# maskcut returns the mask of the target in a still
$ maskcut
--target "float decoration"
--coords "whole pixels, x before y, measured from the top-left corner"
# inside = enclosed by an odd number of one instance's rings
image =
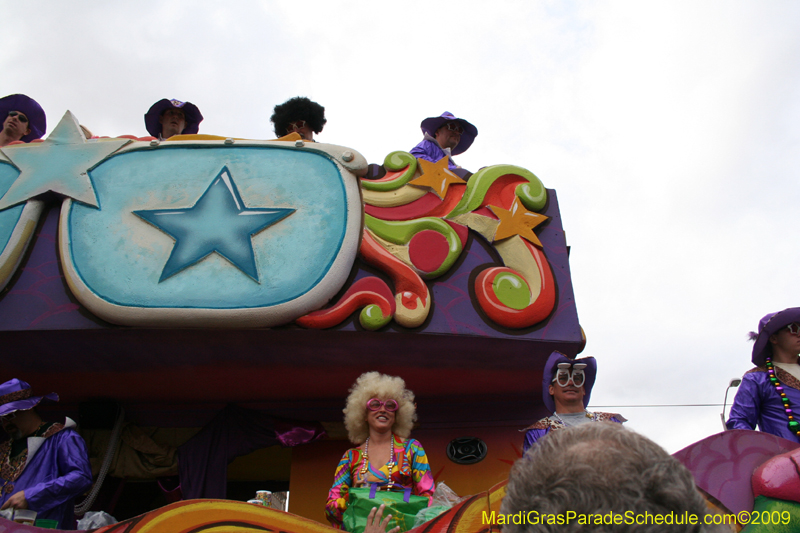
[[[44,143],[5,147],[0,165],[0,243],[0,286],[6,284],[18,266],[42,210],[35,197],[50,190],[63,198],[59,226],[60,262],[72,295],[96,316],[110,323],[132,326],[223,327],[267,327],[287,323],[326,304],[344,285],[358,250],[361,228],[361,200],[356,176],[367,171],[366,160],[354,150],[320,143],[306,144],[297,136],[280,141],[252,141],[204,136],[180,136],[179,142],[139,141],[128,139],[85,139],[74,116],[69,111]]]
[[[509,165],[488,166],[473,175],[399,151],[388,154],[381,167],[368,166],[359,153],[344,147],[303,141],[296,133],[272,142],[205,135],[180,135],[163,142],[149,137],[83,138],[75,117],[68,111],[53,133],[42,143],[10,145],[0,152],[0,202],[12,205],[0,210],[0,284],[7,284],[19,267],[40,218],[57,216],[58,261],[66,286],[71,315],[58,320],[65,324],[83,324],[100,319],[108,326],[261,328],[291,324],[314,329],[378,329],[393,325],[421,332],[516,337],[572,343],[577,339],[577,316],[572,298],[567,253],[554,194],[529,170]],[[31,282],[25,275],[0,308],[6,318]],[[60,208],[50,209],[52,197],[32,199],[46,190],[64,198]],[[14,317],[5,329],[28,328]],[[350,320],[357,309],[363,309],[356,321]]]
[[[489,318],[501,326],[518,329],[532,326],[546,319],[553,310],[556,299],[555,281],[541,241],[534,230],[550,218],[540,213],[547,206],[547,191],[535,175],[523,168],[509,165],[499,165],[483,168],[466,181],[447,168],[447,158],[435,163],[417,159],[407,152],[393,152],[386,156],[384,163],[385,175],[377,179],[361,179],[365,205],[365,228],[360,254],[362,259],[386,272],[393,281],[396,306],[395,322],[404,327],[417,327],[426,321],[430,308],[430,292],[423,280],[431,280],[448,273],[459,258],[471,229],[490,242],[503,261],[503,266],[490,268],[478,274],[474,287],[478,303]],[[304,327],[321,327],[322,322],[298,321]],[[326,319],[324,327],[331,327],[331,321]]]
[[[254,504],[228,500],[209,500],[187,500],[173,503],[134,518],[92,530],[96,533],[162,533],[211,531],[220,532],[257,533],[267,531],[279,531],[285,533],[333,533],[341,530],[289,513]],[[494,486],[488,491],[474,495],[433,519],[411,530],[410,533],[499,533],[499,525],[484,523],[483,516],[498,512],[506,489],[505,481]],[[17,524],[0,517],[0,533],[8,530],[17,533],[34,533],[42,531],[39,527]]]

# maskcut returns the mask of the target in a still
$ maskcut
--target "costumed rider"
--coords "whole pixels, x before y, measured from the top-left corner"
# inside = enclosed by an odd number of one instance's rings
[[[757,425],[760,430],[795,442],[800,442],[800,423],[794,414],[800,405],[800,366],[797,361],[800,350],[800,308],[789,308],[782,311],[764,316],[759,322],[758,333],[750,332],[750,338],[755,341],[752,353],[752,361],[756,366],[743,376],[726,424],[728,429],[755,429]]]
[[[41,402],[58,402],[58,395],[54,393],[43,396],[34,396],[29,384],[15,378],[0,385],[0,423],[8,437],[0,443],[0,509],[29,509],[37,512],[37,519],[58,520],[58,530],[75,529],[74,511],[75,499],[92,487],[92,476],[87,447],[83,439],[75,430],[75,422],[68,418],[62,423],[44,422],[34,408]]]
[[[547,409],[553,413],[523,430],[526,431],[523,447],[524,454],[532,445],[551,431],[572,427],[588,423],[604,421],[608,422],[623,423],[628,420],[619,414],[602,412],[591,412],[587,410],[593,386],[596,378],[597,366],[595,358],[591,357],[573,359],[558,351],[553,351],[548,359],[543,374],[542,393],[543,401]]]
[[[325,108],[319,104],[305,97],[295,97],[274,107],[274,112],[270,119],[274,126],[274,132],[278,137],[282,137],[297,132],[303,140],[314,142],[314,133],[319,134],[323,129],[327,121],[325,117]]]
[[[453,161],[452,156],[464,153],[472,144],[478,134],[477,128],[466,120],[455,117],[452,113],[446,112],[437,117],[430,117],[423,120],[421,124],[421,129],[424,135],[423,140],[408,152],[417,158],[436,163],[444,157],[448,157],[448,165],[449,169],[461,168]]]
[[[161,140],[165,140],[177,135],[186,134],[197,134],[199,130],[199,125],[204,119],[198,107],[190,102],[184,102],[174,99],[162,99],[152,105],[144,117],[146,128],[150,135]]]
[[[405,388],[405,383],[401,378],[372,372],[361,375],[351,389],[346,402],[344,424],[351,442],[358,446],[347,450],[336,468],[333,484],[329,492],[325,510],[328,519],[334,527],[349,531],[360,530],[363,525],[369,526],[374,514],[368,515],[379,503],[373,503],[378,490],[394,492],[377,498],[386,500],[396,496],[407,504],[402,512],[416,512],[429,506],[434,490],[434,481],[426,452],[418,441],[408,436],[416,419],[416,407],[413,393]],[[400,531],[408,530],[413,524],[413,516],[398,517],[398,511],[388,507],[381,512],[393,514],[392,527],[405,525]]]
[[[0,99],[0,116],[3,121],[0,133],[0,147],[6,146],[13,142],[19,141],[28,143],[43,136],[46,130],[46,115],[41,106],[34,100],[24,94],[13,94]]]

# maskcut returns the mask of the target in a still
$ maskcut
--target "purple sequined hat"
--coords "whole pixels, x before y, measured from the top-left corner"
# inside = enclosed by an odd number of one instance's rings
[[[772,354],[771,348],[769,342],[769,337],[773,334],[777,333],[781,328],[793,323],[800,323],[800,307],[796,308],[788,308],[784,310],[766,315],[760,320],[757,333],[753,332],[750,333],[751,339],[755,338],[752,354],[752,362],[757,366],[764,366],[766,363],[766,358]]]
[[[28,410],[34,407],[43,401],[55,402],[59,401],[59,397],[55,392],[44,396],[34,396],[31,388],[28,383],[15,378],[8,381],[0,385],[0,416],[6,415],[15,411]]]
[[[435,132],[443,125],[450,122],[457,122],[465,129],[457,146],[451,150],[452,155],[457,155],[463,153],[470,147],[478,133],[477,128],[466,120],[455,117],[452,113],[446,112],[437,117],[430,117],[423,120],[421,124],[421,128],[423,132],[435,138]]]
[[[584,369],[585,379],[584,388],[585,394],[583,399],[584,407],[588,406],[591,394],[592,388],[595,382],[597,369],[597,364],[594,357],[588,357],[577,359],[573,359],[558,351],[553,351],[547,360],[543,374],[542,389],[543,402],[550,412],[555,412],[556,406],[553,398],[549,393],[549,388],[555,375],[558,363],[566,362],[571,364],[578,363],[584,363],[588,366]]]
[[[199,130],[199,123],[203,121],[203,117],[198,107],[190,102],[184,102],[174,99],[162,99],[151,106],[147,113],[144,116],[147,131],[154,137],[159,137],[162,130],[159,120],[162,114],[169,109],[180,109],[184,112],[186,124],[182,134],[196,134]]]
[[[22,137],[20,140],[27,143],[33,140],[41,138],[45,133],[47,128],[46,123],[46,116],[44,111],[40,105],[33,99],[23,94],[13,94],[0,99],[0,116],[4,122],[10,111],[19,111],[25,114],[29,121],[30,133]]]

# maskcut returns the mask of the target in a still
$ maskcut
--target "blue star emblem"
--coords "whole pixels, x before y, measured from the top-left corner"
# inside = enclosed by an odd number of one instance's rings
[[[88,171],[122,147],[131,142],[129,139],[113,139],[91,142],[87,141],[80,129],[78,121],[71,112],[67,111],[60,122],[44,142],[32,144],[8,146],[3,149],[6,156],[20,171],[20,175],[0,200],[0,211],[48,191],[52,191],[75,200],[94,207],[99,207],[95,190]]]
[[[133,213],[175,239],[175,244],[160,277],[160,282],[197,263],[210,254],[216,252],[255,281],[260,282],[252,244],[252,236],[292,214],[296,209],[276,208],[246,208],[228,169],[225,165],[193,207],[180,209],[142,210]]]

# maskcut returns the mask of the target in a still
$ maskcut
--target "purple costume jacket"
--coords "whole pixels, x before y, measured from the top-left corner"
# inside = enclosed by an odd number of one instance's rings
[[[28,437],[28,458],[23,470],[17,479],[13,481],[13,489],[10,493],[0,495],[0,507],[11,495],[24,490],[29,509],[37,512],[37,519],[50,519],[59,521],[58,530],[74,529],[74,512],[75,498],[92,487],[92,476],[87,447],[84,440],[73,428],[75,423],[68,418],[64,429],[46,438]]]
[[[565,429],[566,427],[563,422],[554,417],[546,417],[525,429],[526,432],[523,444],[523,454],[536,442],[552,430]],[[628,420],[616,413],[594,412],[590,413],[594,421],[605,421],[619,423],[623,423]]]
[[[794,442],[800,442],[800,438],[789,430],[787,415],[775,386],[769,380],[769,376],[765,367],[758,367],[749,371],[744,375],[730,412],[729,418],[726,424],[728,429],[743,429],[754,430],[757,426],[761,431],[781,437]],[[800,407],[800,382],[793,376],[775,365],[775,374],[780,382],[794,412],[798,414]]]
[[[409,153],[420,159],[424,159],[431,162],[437,162],[448,155],[435,141],[425,139],[409,151]],[[450,157],[447,165],[451,169],[459,168]]]

